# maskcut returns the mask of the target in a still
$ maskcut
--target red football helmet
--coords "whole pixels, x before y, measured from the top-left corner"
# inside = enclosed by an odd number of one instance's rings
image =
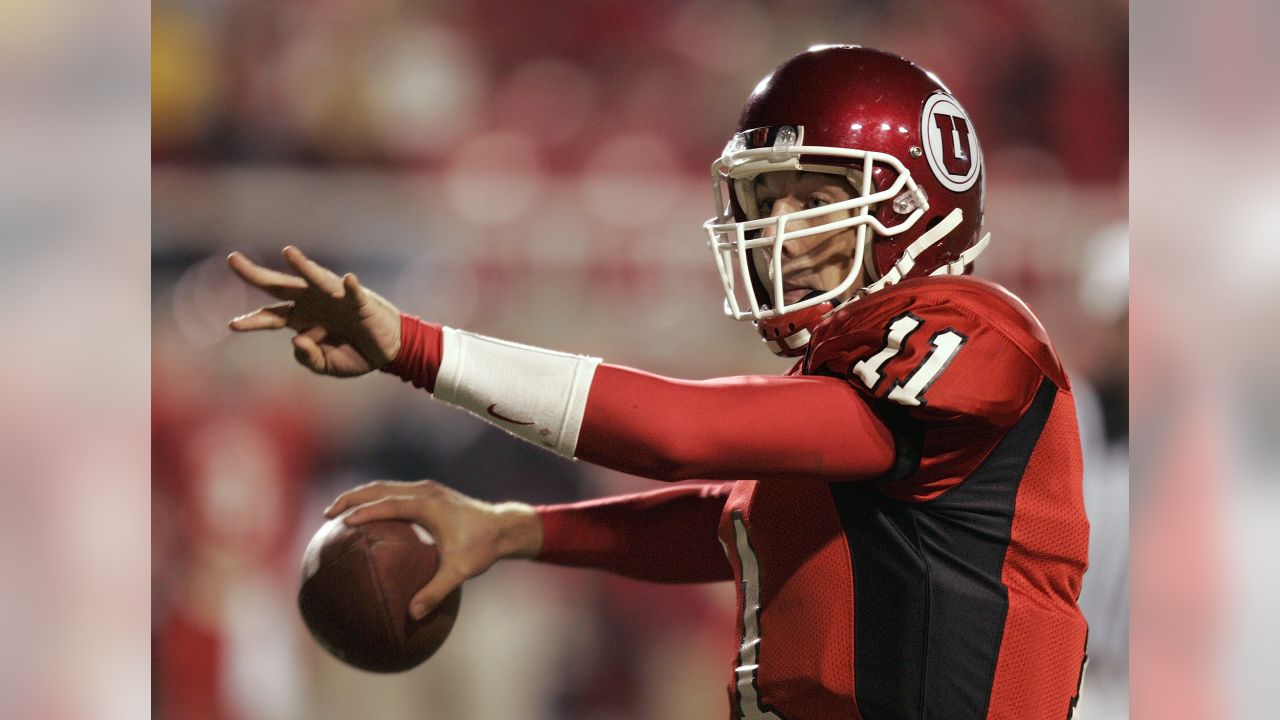
[[[898,55],[856,46],[816,46],[787,60],[757,85],[741,115],[736,133],[712,167],[719,215],[704,223],[726,294],[726,313],[736,319],[751,319],[776,355],[801,356],[814,326],[835,309],[865,267],[866,280],[852,295],[853,300],[909,277],[966,273],[990,237],[980,237],[985,179],[981,149],[968,115],[936,76]],[[857,234],[851,270],[838,286],[789,304],[784,300],[781,245],[788,239],[853,227]],[[758,217],[754,180],[763,172],[799,170],[833,173],[848,179],[856,194],[851,200],[771,217]],[[787,231],[788,220],[817,218],[830,213],[837,217],[802,230]],[[774,229],[773,237],[762,237],[766,226]]]

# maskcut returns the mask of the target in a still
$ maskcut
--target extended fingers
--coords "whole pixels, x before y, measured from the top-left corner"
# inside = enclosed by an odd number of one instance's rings
[[[283,300],[294,300],[307,290],[307,283],[303,278],[276,271],[257,265],[239,252],[232,252],[228,257],[228,266],[244,281]]]
[[[287,326],[294,306],[293,302],[286,302],[260,308],[252,312],[237,317],[230,321],[229,327],[233,330],[240,332],[274,329],[279,329]]]
[[[336,274],[311,260],[300,250],[294,246],[287,246],[282,252],[285,259],[310,285],[335,298],[342,297],[343,293],[343,283]]]
[[[429,482],[375,481],[360,486],[347,491],[339,495],[323,513],[328,517],[335,517],[347,509],[389,496],[410,496],[418,493]]]
[[[401,520],[422,520],[421,513],[421,498],[403,495],[392,495],[361,504],[343,518],[348,525],[358,525],[373,521],[394,519]]]

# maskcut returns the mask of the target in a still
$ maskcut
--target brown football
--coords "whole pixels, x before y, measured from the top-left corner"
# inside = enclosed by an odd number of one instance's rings
[[[310,632],[323,647],[343,662],[364,670],[383,673],[399,672],[414,668],[435,653],[449,635],[460,606],[460,587],[422,620],[414,620],[408,612],[409,601],[436,573],[440,559],[435,545],[428,532],[414,523],[396,520],[373,521],[356,527],[347,526],[341,516],[325,523],[312,538],[304,552],[298,601],[301,614]]]

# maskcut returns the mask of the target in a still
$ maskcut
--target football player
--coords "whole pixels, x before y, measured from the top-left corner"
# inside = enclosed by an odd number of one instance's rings
[[[981,146],[964,108],[935,75],[896,55],[856,46],[822,46],[788,59],[754,89],[733,136],[711,169],[718,191],[717,215],[703,225],[732,318],[752,321],[771,352],[797,359],[787,374],[684,381],[447,328],[409,316],[347,274],[339,277],[290,246],[283,254],[297,275],[268,270],[233,252],[228,262],[241,277],[283,301],[231,321],[238,332],[290,327],[297,360],[317,373],[347,377],[382,369],[550,451],[659,481],[703,480],[636,495],[558,506],[482,503],[434,483],[373,483],[342,494],[326,512],[354,524],[387,517],[416,520],[436,534],[444,558],[440,572],[414,599],[410,610],[419,617],[464,580],[511,556],[593,568],[658,582],[735,581],[739,622],[727,671],[733,718],[1069,718],[1085,658],[1086,625],[1076,604],[1086,563],[1088,527],[1082,504],[1080,446],[1069,381],[1040,323],[1022,302],[1003,288],[967,275],[988,238],[980,235],[985,176]]]

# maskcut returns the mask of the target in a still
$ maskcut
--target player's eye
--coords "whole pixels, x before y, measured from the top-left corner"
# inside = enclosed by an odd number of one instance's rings
[[[806,207],[809,209],[813,209],[831,204],[830,201],[824,198],[816,196],[811,196],[806,203]]]
[[[757,205],[757,210],[760,217],[766,217],[772,214],[773,206],[775,201],[772,199],[759,199]]]

